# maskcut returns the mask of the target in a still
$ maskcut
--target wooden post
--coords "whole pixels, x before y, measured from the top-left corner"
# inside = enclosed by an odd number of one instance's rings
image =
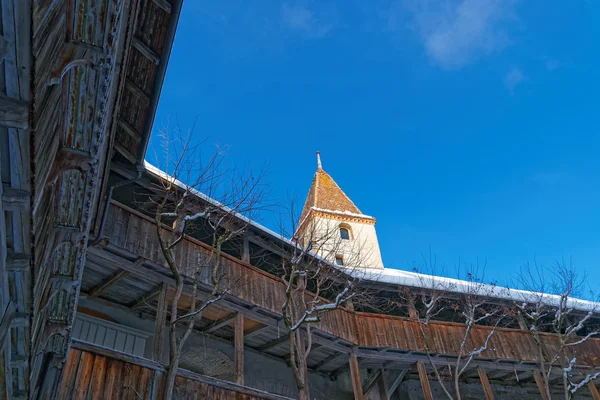
[[[241,312],[236,315],[235,326],[235,340],[234,338],[235,346],[235,353],[236,383],[244,386],[244,316]]]
[[[420,381],[422,387],[423,393],[425,400],[433,400],[433,398],[431,388],[429,383],[428,376],[425,365],[422,361],[418,361],[417,363],[417,367]]]
[[[379,396],[380,400],[389,400],[389,398],[387,390],[387,385],[385,377],[385,372],[382,368],[380,371],[380,377],[378,381],[378,388]]]
[[[485,393],[486,399],[487,400],[494,400],[494,396],[487,376],[486,372],[482,367],[478,367],[477,369],[479,376],[481,382]]]
[[[364,396],[362,391],[362,387],[358,361],[356,354],[354,352],[350,354],[349,361],[350,371],[353,389],[354,395],[355,400],[364,400]]]
[[[588,386],[594,400],[600,400],[600,394],[593,381],[588,382]]]
[[[411,297],[408,307],[409,317],[412,319],[418,319],[419,317],[419,315],[416,309],[414,302]]]
[[[518,312],[517,315],[517,319],[519,326],[520,329],[523,330],[529,330],[524,318],[521,312]]]
[[[161,286],[158,299],[154,333],[152,353],[152,360],[160,361],[164,336],[164,332],[166,323],[168,302],[168,285],[164,282]]]
[[[543,377],[539,371],[535,371],[534,373],[534,377],[539,390],[542,398],[544,400],[549,400],[547,394],[545,386]]]
[[[246,234],[243,238],[243,242],[242,255],[241,260],[246,263],[250,265],[250,260],[249,241],[247,236]]]

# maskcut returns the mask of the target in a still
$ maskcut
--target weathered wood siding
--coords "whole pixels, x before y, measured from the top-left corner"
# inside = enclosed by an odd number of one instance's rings
[[[382,348],[391,348],[409,351],[424,351],[419,322],[407,318],[356,312],[345,309],[338,309],[324,315],[322,321],[316,325],[318,329],[359,346]],[[164,263],[155,235],[155,228],[152,220],[124,206],[113,202],[110,211],[106,233],[111,244],[159,264]],[[276,277],[259,270],[233,257],[226,255],[223,261],[223,271],[231,282],[235,282],[230,293],[244,300],[278,314],[284,301],[284,288],[282,282]],[[486,358],[528,361],[536,361],[536,348],[532,335],[526,331],[499,328],[492,338],[488,349],[480,356]],[[443,322],[435,322],[431,324],[429,348],[435,353],[457,355],[466,328],[464,324]],[[188,239],[177,248],[177,255],[182,262],[183,269],[197,265],[199,261],[208,259],[211,249],[205,244],[193,239]],[[587,341],[576,347],[578,365],[597,366],[600,362],[600,340],[595,339]],[[476,326],[473,331],[467,348],[478,348],[482,346],[491,328],[483,326]],[[542,334],[545,344],[545,349],[550,350],[557,346],[557,337],[551,334]],[[203,276],[204,283],[209,283],[209,276]]]
[[[165,374],[164,367],[149,360],[140,359],[129,357],[130,362],[125,361],[120,354],[102,350],[102,355],[92,351],[73,348],[69,353],[62,379],[58,386],[55,400],[102,399],[121,399],[125,400],[154,399],[163,399],[162,392],[164,388]],[[205,377],[186,371],[181,372],[186,376],[177,376],[173,398],[182,400],[191,399],[214,400],[248,400],[271,399],[287,400],[285,397],[271,395],[247,388],[239,387],[231,383]]]
[[[110,135],[111,110],[117,97],[117,79],[125,45],[124,34],[126,24],[135,22],[128,16],[137,1],[119,0],[75,0],[33,1],[31,18],[32,24],[31,52],[35,61],[33,67],[33,90],[35,94],[31,113],[32,139],[30,162],[34,167],[32,210],[34,244],[33,255],[34,297],[30,300],[33,313],[31,324],[31,338],[32,368],[31,378],[32,382],[31,396],[37,397],[41,386],[51,392],[53,384],[46,385],[46,378],[54,379],[51,374],[60,372],[60,363],[67,356],[91,223],[100,190],[99,175],[104,166]]]
[[[0,7],[0,319],[7,329],[0,336],[6,338],[0,345],[0,399],[17,397],[27,393],[29,370],[28,360],[30,352],[28,340],[30,329],[27,325],[30,310],[31,286],[31,277],[29,257],[30,251],[30,196],[31,192],[30,143],[29,107],[32,96],[30,89],[30,62],[31,0],[2,0]],[[5,314],[8,309],[13,312]]]

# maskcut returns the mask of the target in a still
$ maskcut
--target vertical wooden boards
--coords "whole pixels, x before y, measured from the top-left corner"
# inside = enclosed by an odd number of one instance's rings
[[[432,392],[431,389],[426,368],[423,361],[417,362],[417,366],[419,377],[425,400],[433,400]]]
[[[157,308],[156,318],[155,323],[153,344],[152,355],[152,360],[160,361],[161,352],[164,339],[164,334],[167,314],[168,298],[168,285],[165,283],[163,283],[160,290]]]
[[[539,371],[535,371],[534,373],[534,377],[539,390],[542,398],[544,400],[549,400],[547,395],[543,377]]]
[[[351,379],[353,388],[354,396],[355,400],[364,400],[364,396],[362,390],[362,385],[357,357],[355,353],[351,353],[349,357],[349,362]]]
[[[244,317],[242,313],[237,313],[235,323],[235,330],[234,334],[235,336],[234,340],[235,344],[235,367],[236,383],[244,386]]]
[[[484,369],[480,367],[477,368],[477,369],[479,377],[483,387],[486,396],[486,400],[494,400],[494,396],[491,387],[486,373]]]

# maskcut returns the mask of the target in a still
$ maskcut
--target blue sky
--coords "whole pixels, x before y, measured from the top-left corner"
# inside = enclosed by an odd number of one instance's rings
[[[504,283],[526,261],[547,264],[569,258],[577,268],[588,272],[590,285],[600,290],[600,113],[600,48],[600,3],[582,0],[562,1],[523,0],[275,1],[252,2],[240,0],[185,1],[155,123],[155,129],[177,121],[188,128],[197,117],[196,136],[230,146],[229,161],[259,169],[266,161],[273,198],[283,200],[292,194],[304,200],[316,168],[315,150],[321,151],[324,167],[364,213],[375,216],[385,267],[408,269],[431,249],[447,275],[453,275],[456,261],[486,263],[486,279]],[[278,226],[274,216],[266,215],[261,222],[272,228]],[[153,141],[147,159],[153,161]]]

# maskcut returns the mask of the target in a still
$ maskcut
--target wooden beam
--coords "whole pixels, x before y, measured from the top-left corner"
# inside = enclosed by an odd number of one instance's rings
[[[101,295],[101,294],[112,286],[116,284],[121,280],[125,278],[129,275],[129,271],[121,271],[119,272],[97,286],[93,288],[89,291],[88,298],[92,299]]]
[[[600,394],[593,381],[588,382],[588,386],[594,400],[600,400]]]
[[[335,353],[331,355],[324,359],[316,365],[315,365],[313,369],[317,371],[319,371],[326,365],[346,355],[345,353]]]
[[[539,391],[543,400],[549,400],[547,394],[546,389],[543,378],[540,371],[535,371],[534,373],[534,377]]]
[[[235,333],[234,337],[235,351],[235,365],[236,383],[240,385],[244,385],[244,317],[242,313],[237,313],[235,323]]]
[[[247,339],[255,336],[261,333],[271,329],[271,327],[267,325],[262,325],[250,330],[244,334],[245,339]]]
[[[214,323],[210,325],[205,328],[200,330],[200,332],[209,334],[214,332],[219,329],[229,324],[237,318],[237,313],[231,313],[222,318],[218,320],[214,321]]]
[[[255,348],[256,350],[261,351],[265,351],[277,346],[288,341],[290,337],[286,334],[285,334],[277,339],[273,340]]]
[[[164,338],[164,334],[167,316],[169,286],[163,282],[160,289],[157,307],[154,331],[152,354],[152,359],[160,362]]]
[[[390,397],[394,394],[397,389],[404,379],[408,372],[408,370],[407,369],[400,371],[400,372],[392,384],[389,388],[387,392],[387,396]]]
[[[385,372],[382,368],[380,371],[381,376],[379,380],[378,381],[378,389],[379,399],[382,400],[390,400],[390,396],[388,395],[386,379],[385,378]]]
[[[127,307],[131,309],[135,309],[139,307],[143,304],[151,300],[160,294],[162,286],[162,284],[159,284],[157,288],[152,289],[151,291],[141,295],[141,296],[136,299],[127,305]]]
[[[5,340],[8,336],[10,330],[11,324],[16,315],[16,306],[14,302],[9,302],[5,310],[4,310],[2,318],[0,322],[0,350],[4,348]]]
[[[29,125],[28,122],[28,118],[29,108],[27,103],[13,98],[8,97],[4,94],[0,94],[0,126],[22,129],[27,129]]]
[[[122,145],[120,143],[116,142],[114,144],[114,149],[124,157],[131,162],[134,163],[136,162],[136,159],[134,155]]]
[[[357,357],[355,352],[350,354],[348,363],[349,363],[350,372],[355,400],[364,400],[364,396],[362,390],[361,380],[359,366]]]
[[[141,134],[132,126],[127,122],[121,118],[120,117],[117,121],[118,125],[128,134],[135,140],[140,141],[141,139]]]
[[[487,375],[485,371],[482,367],[478,367],[477,370],[478,374],[484,390],[486,398],[486,400],[494,400],[494,396]]]
[[[426,400],[433,400],[433,398],[428,376],[424,362],[421,361],[417,362],[417,366],[419,378],[423,392],[424,398]]]
[[[155,4],[164,11],[169,14],[171,14],[172,10],[171,4],[169,3],[165,0],[153,0],[154,4]]]
[[[159,56],[151,49],[138,38],[134,37],[132,41],[133,47],[135,48],[147,58],[151,60],[154,64],[159,65],[161,60]]]
[[[368,379],[362,386],[362,392],[365,397],[368,397],[370,391],[374,388],[378,386],[377,384],[380,380],[382,376],[382,370],[378,370],[373,374],[368,378]]]
[[[15,253],[8,251],[6,258],[6,267],[7,271],[11,272],[22,271],[29,269],[30,263],[30,255],[23,253]]]
[[[277,246],[255,235],[247,235],[248,240],[253,243],[264,248],[265,249],[277,255],[284,257],[289,257],[289,253]]]
[[[126,79],[125,86],[126,88],[135,94],[139,97],[143,99],[150,100],[150,96],[129,79]]]
[[[11,208],[25,209],[29,208],[30,200],[30,191],[22,190],[4,186],[2,194],[2,200],[4,209],[13,207]]]

